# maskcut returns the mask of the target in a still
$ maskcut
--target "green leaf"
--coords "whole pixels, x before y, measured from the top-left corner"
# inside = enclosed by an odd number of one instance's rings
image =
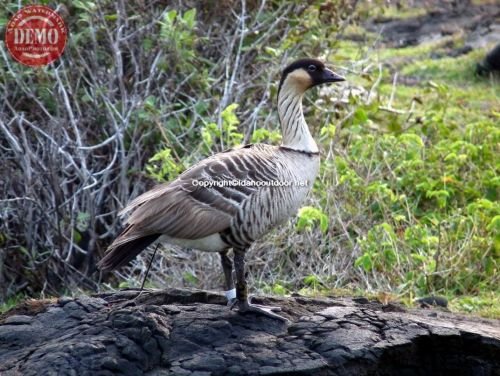
[[[88,229],[90,222],[90,214],[87,212],[78,212],[78,214],[76,220],[76,227],[78,231],[83,232]]]
[[[306,206],[299,209],[298,214],[297,228],[299,231],[304,230],[311,231],[318,223],[320,228],[321,232],[326,233],[328,229],[329,221],[327,216],[319,209],[310,206]]]
[[[263,141],[268,139],[269,137],[270,132],[266,129],[262,128],[258,128],[260,129],[257,129],[253,132],[251,140],[252,143],[259,143]]]
[[[80,232],[79,231],[75,229],[73,233],[73,242],[77,244],[82,240],[82,236]]]
[[[368,253],[366,253],[356,259],[354,265],[357,267],[362,267],[366,272],[371,271],[373,267],[373,263],[371,255]]]
[[[328,137],[329,139],[333,139],[335,137],[336,127],[335,125],[331,124],[321,128],[320,135]]]
[[[116,14],[109,14],[111,15],[106,15],[104,16],[107,21],[116,21],[118,19],[118,15]]]
[[[446,206],[448,198],[450,197],[450,192],[449,192],[445,190],[434,190],[430,191],[426,191],[426,197],[429,198],[435,198],[437,201],[438,205],[440,208],[444,208]]]
[[[174,23],[174,22],[177,16],[177,11],[175,10],[171,10],[165,14],[164,20],[169,22],[167,23],[171,25]]]
[[[192,8],[184,13],[183,18],[183,20],[189,29],[193,29],[195,27],[196,21],[196,8]]]
[[[265,52],[274,57],[280,56],[278,55],[280,54],[279,51],[277,49],[267,46],[265,46],[264,49]]]
[[[167,148],[161,150],[151,157],[148,162],[146,166],[146,170],[148,175],[160,182],[163,182],[171,180],[177,176],[184,168],[184,166],[176,161],[172,155],[171,149]]]
[[[500,215],[497,215],[493,217],[487,227],[487,230],[496,235],[500,235]]]
[[[272,287],[272,291],[274,294],[282,296],[287,294],[288,291],[287,290],[284,286],[278,283],[275,283]]]
[[[354,120],[354,124],[362,125],[366,123],[368,120],[368,116],[366,112],[363,108],[359,107],[355,110],[353,117]]]
[[[153,48],[154,44],[152,40],[153,39],[148,38],[144,38],[142,41],[142,47],[143,47],[145,51],[149,51]]]
[[[95,10],[96,6],[96,4],[92,2],[88,1],[85,1],[75,0],[71,3],[77,8],[79,8],[84,10],[87,12],[92,12]]]
[[[399,136],[399,140],[406,145],[409,146],[420,149],[424,147],[425,145],[420,136],[412,133],[405,133]]]
[[[184,281],[185,281],[190,284],[195,285],[196,285],[199,283],[198,279],[193,273],[189,272],[184,272],[182,276],[183,276]]]
[[[221,116],[226,127],[229,127],[234,126],[239,124],[240,122],[235,113],[235,110],[240,106],[236,103],[233,103],[228,106],[222,111]]]

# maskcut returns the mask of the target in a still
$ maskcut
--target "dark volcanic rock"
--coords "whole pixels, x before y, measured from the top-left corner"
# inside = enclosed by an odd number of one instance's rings
[[[385,44],[392,47],[404,47],[417,45],[424,42],[435,41],[447,36],[455,34],[463,34],[465,41],[465,48],[460,51],[450,51],[450,55],[455,56],[468,52],[473,49],[483,47],[491,43],[498,43],[500,27],[500,7],[494,3],[475,4],[468,1],[462,0],[458,1],[420,1],[419,7],[427,10],[423,15],[407,18],[370,18],[365,26],[368,31],[381,34],[382,39]]]
[[[251,314],[242,315],[227,309],[222,295],[201,291],[168,290],[144,293],[135,299],[137,292],[127,291],[90,297],[62,298],[55,302],[47,302],[44,309],[37,308],[31,316],[26,308],[18,315],[15,310],[2,317],[0,324],[0,375],[113,375],[349,375],[421,375],[442,374],[465,375],[497,375],[500,368],[500,327],[497,321],[459,316],[446,312],[425,310],[415,311],[400,310],[385,312],[381,304],[363,299],[331,298],[322,300],[297,297],[286,299],[259,298],[258,302],[283,306],[284,313],[292,322],[288,325],[272,319]]]

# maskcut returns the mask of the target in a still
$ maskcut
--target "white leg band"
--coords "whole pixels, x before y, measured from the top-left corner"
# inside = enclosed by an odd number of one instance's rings
[[[233,289],[226,291],[225,290],[225,295],[228,300],[230,300],[236,298],[236,290],[234,287]]]

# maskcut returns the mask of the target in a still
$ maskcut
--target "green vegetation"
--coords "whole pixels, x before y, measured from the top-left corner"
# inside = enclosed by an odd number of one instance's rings
[[[5,301],[0,304],[0,314],[2,314],[17,306],[20,303],[26,299],[26,297],[22,295],[15,295],[17,296],[12,296],[8,297]]]
[[[305,102],[307,120],[322,150],[321,172],[313,193],[296,218],[255,245],[248,257],[252,287],[274,294],[369,294],[388,293],[410,305],[415,297],[436,294],[448,297],[452,309],[499,318],[500,207],[499,200],[500,85],[497,78],[479,78],[474,75],[475,64],[488,52],[486,47],[453,57],[448,53],[464,46],[464,35],[458,32],[436,40],[400,48],[392,47],[374,32],[366,32],[363,25],[368,18],[394,17],[403,19],[424,15],[426,9],[386,7],[383,3],[355,8],[350,1],[319,2],[247,2],[247,9],[235,2],[219,2],[216,14],[211,3],[168,9],[127,2],[124,10],[111,1],[94,2],[85,0],[69,2],[71,37],[61,64],[35,70],[6,60],[0,76],[4,128],[0,128],[2,176],[9,176],[9,183],[0,187],[1,203],[0,244],[6,268],[0,270],[0,281],[14,281],[0,288],[0,302],[12,307],[20,296],[56,295],[65,287],[74,291],[99,289],[93,266],[120,226],[115,213],[131,198],[157,182],[170,181],[196,161],[227,148],[250,142],[280,143],[280,136],[275,108],[276,84],[280,68],[295,57],[321,56],[349,79],[347,84],[309,93]],[[168,247],[153,265],[149,285],[218,288],[222,278],[217,255],[193,253]],[[146,254],[111,281],[114,286],[139,286],[150,257]],[[11,4],[6,14],[0,13],[1,24],[18,8]]]

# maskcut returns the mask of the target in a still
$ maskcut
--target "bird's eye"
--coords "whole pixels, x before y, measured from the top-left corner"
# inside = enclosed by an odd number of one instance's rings
[[[312,64],[308,66],[308,71],[312,72],[316,71],[317,67],[314,65]]]

